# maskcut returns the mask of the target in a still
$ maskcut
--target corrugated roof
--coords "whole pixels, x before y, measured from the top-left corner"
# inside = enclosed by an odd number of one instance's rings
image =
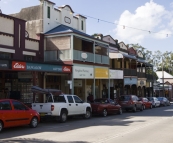
[[[170,74],[164,71],[163,70],[164,74],[164,78],[173,78],[173,76]],[[158,77],[158,78],[162,78],[162,71],[157,71],[156,73]]]
[[[93,39],[93,36],[91,36],[87,34],[77,30],[71,27],[69,27],[65,25],[62,24],[60,25],[45,33],[46,35],[53,34],[67,33],[72,32],[85,36]]]

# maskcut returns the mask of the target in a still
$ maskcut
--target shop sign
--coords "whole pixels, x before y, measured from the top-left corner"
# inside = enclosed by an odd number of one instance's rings
[[[124,85],[137,85],[137,78],[124,78]]]
[[[27,63],[23,62],[12,61],[12,70],[26,70],[26,64]]]
[[[8,61],[0,60],[0,69],[9,69],[9,62]]]
[[[45,64],[30,63],[26,63],[27,66],[26,67],[27,70],[39,71],[43,71],[58,72],[62,72],[62,66],[51,65]]]
[[[71,70],[71,66],[62,66],[62,71],[67,73],[71,73],[72,71]]]
[[[93,68],[91,67],[87,67],[73,66],[73,78],[80,79],[93,79],[94,77],[93,72]]]
[[[123,71],[121,70],[109,70],[109,73],[110,79],[123,79]]]
[[[95,78],[100,79],[108,79],[108,75],[109,73],[108,69],[104,68],[95,68]]]

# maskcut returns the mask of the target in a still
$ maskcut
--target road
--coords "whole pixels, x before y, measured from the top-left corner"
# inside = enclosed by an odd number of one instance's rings
[[[27,126],[5,129],[0,134],[0,143],[116,143],[114,142],[121,143],[173,143],[173,105],[170,106],[154,108],[152,109],[148,109],[144,111],[139,111],[135,113],[131,112],[126,112],[121,115],[112,115],[105,117],[95,116],[88,120],[85,120],[81,118],[70,119],[65,123],[60,123],[51,121],[43,122],[45,123],[40,123],[38,127],[34,129],[30,128]]]

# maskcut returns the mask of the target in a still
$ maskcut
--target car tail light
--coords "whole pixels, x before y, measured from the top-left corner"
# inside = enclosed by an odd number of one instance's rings
[[[55,110],[54,109],[54,105],[51,105],[51,111]]]

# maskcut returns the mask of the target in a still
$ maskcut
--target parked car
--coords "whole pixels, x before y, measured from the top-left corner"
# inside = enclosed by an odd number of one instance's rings
[[[148,100],[152,102],[152,106],[155,107],[159,107],[160,105],[160,101],[155,97],[148,97]]]
[[[139,98],[143,103],[144,110],[145,109],[149,108],[152,109],[152,102],[150,101],[145,97],[141,97]]]
[[[32,103],[32,109],[36,110],[40,115],[41,117],[41,121],[42,121],[47,118],[53,118],[62,123],[67,121],[67,119],[69,116],[82,115],[85,119],[89,119],[91,116],[92,108],[91,110],[91,105],[88,103],[83,102],[77,95],[63,94],[60,90],[54,89],[43,89],[39,87],[35,86],[34,85],[31,89],[32,92],[36,93],[45,94],[47,98],[45,103]]]
[[[133,110],[131,111],[136,112],[138,110],[143,111],[143,105],[142,101],[140,101],[138,97],[135,95],[121,95],[119,99],[118,100],[119,104],[121,105],[122,109],[128,111],[129,110]]]
[[[93,103],[91,103],[92,111],[93,114],[97,114],[101,115],[105,117],[109,114],[116,114],[114,113],[122,114],[122,109],[120,105],[116,102],[111,99],[105,98],[98,98],[100,99],[95,99]]]
[[[39,113],[34,110],[31,109],[22,103],[16,100],[8,99],[4,99],[0,100],[0,130],[1,132],[3,128],[19,126],[26,125],[31,125],[29,126],[33,128],[37,127],[38,124],[40,120],[40,116]]]
[[[165,97],[160,97],[156,98],[160,101],[160,106],[170,106],[170,101]]]

